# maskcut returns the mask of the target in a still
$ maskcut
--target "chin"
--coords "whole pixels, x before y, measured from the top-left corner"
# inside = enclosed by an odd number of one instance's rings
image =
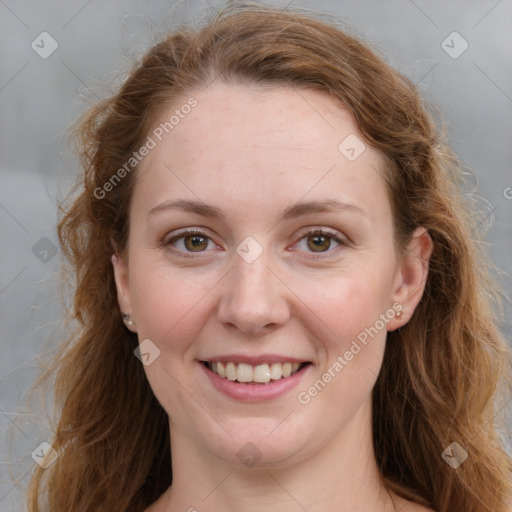
[[[241,418],[223,424],[228,432],[233,433],[232,438],[226,433],[221,440],[216,438],[212,444],[213,436],[204,435],[206,446],[210,445],[210,451],[215,457],[240,467],[259,469],[284,467],[297,462],[308,452],[308,444],[312,445],[311,440],[315,438],[313,432],[309,435],[304,429],[304,423],[298,428],[294,428],[290,425],[285,428],[278,426],[284,419],[280,418]],[[310,446],[310,452],[315,452],[316,447]]]

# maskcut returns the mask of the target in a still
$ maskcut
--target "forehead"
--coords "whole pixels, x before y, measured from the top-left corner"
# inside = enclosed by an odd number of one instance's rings
[[[378,216],[383,214],[382,208],[388,209],[385,186],[379,170],[382,164],[380,155],[372,148],[362,142],[352,115],[323,93],[317,91],[284,87],[261,87],[219,84],[194,94],[197,105],[166,133],[139,166],[134,201],[149,209],[160,201],[183,197],[220,204],[227,209],[239,207],[273,210],[297,201],[306,195],[308,200],[322,199],[327,194],[339,196],[340,200],[349,199],[366,204]],[[173,107],[162,113],[155,126],[162,126],[181,105],[178,101]]]

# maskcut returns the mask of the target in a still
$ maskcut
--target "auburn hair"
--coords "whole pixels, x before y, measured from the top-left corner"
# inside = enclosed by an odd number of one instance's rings
[[[226,83],[271,85],[322,91],[353,114],[362,138],[382,155],[398,248],[405,250],[416,227],[426,227],[434,243],[425,292],[410,321],[398,331],[389,333],[382,368],[373,391],[373,445],[383,483],[396,494],[440,512],[506,512],[511,495],[511,460],[500,437],[496,404],[499,390],[510,391],[510,351],[498,328],[498,294],[490,279],[486,256],[474,239],[477,221],[461,191],[461,169],[412,82],[384,62],[368,45],[331,22],[298,9],[284,10],[246,2],[233,4],[195,29],[185,26],[175,30],[143,56],[116,93],[92,106],[80,120],[76,132],[82,169],[76,188],[61,206],[58,235],[67,264],[63,268],[66,281],[74,284],[74,298],[67,315],[76,325],[47,374],[55,376],[54,395],[58,419],[51,444],[60,456],[48,469],[36,468],[29,487],[28,500],[30,512],[90,512],[100,510],[140,512],[154,502],[172,482],[168,417],[151,390],[139,360],[133,354],[138,338],[124,327],[119,310],[111,260],[114,246],[123,252],[128,242],[128,210],[137,172],[136,167],[105,194],[97,193],[141,146],[163,110],[218,80]],[[469,455],[456,470],[443,459],[442,452],[456,441]]]

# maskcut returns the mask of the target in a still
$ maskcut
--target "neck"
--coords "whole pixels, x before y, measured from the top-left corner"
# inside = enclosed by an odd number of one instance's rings
[[[209,455],[184,433],[171,428],[173,471],[173,484],[160,501],[161,507],[154,509],[167,512],[237,510],[242,503],[244,512],[259,512],[266,509],[275,510],[278,505],[280,512],[296,512],[300,510],[330,512],[361,512],[370,510],[382,512],[392,512],[396,509],[390,495],[383,486],[375,460],[370,426],[362,429],[360,421],[354,421],[328,443],[309,457],[295,458],[292,463],[249,469],[231,464]],[[360,410],[360,414],[365,417],[369,411]]]

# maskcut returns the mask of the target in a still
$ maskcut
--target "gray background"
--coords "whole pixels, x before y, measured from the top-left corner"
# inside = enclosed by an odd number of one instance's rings
[[[34,466],[30,453],[47,437],[45,417],[24,405],[25,395],[41,364],[38,355],[50,353],[59,337],[60,310],[57,283],[60,256],[55,232],[57,200],[68,188],[79,168],[67,140],[67,129],[93,98],[108,93],[110,85],[119,83],[135,58],[181,20],[214,13],[226,2],[118,1],[38,1],[0,0],[0,221],[2,240],[0,246],[0,511],[20,510],[24,487]],[[511,271],[512,211],[512,134],[512,0],[452,1],[395,0],[391,1],[296,1],[292,4],[337,15],[359,34],[376,44],[390,63],[418,84],[425,98],[442,111],[450,144],[456,150],[468,172],[474,190],[484,208],[482,226],[490,225],[486,239],[498,278],[509,294],[512,289]],[[30,45],[45,30],[59,43],[56,51],[44,60]],[[456,59],[445,52],[441,43],[456,30],[470,46]],[[464,41],[447,39],[457,53]],[[503,329],[510,340],[512,325],[505,323]],[[10,473],[21,480],[21,486],[14,486]],[[507,319],[512,309],[506,301]],[[285,7],[290,1],[272,3]],[[46,38],[45,51],[50,47]]]

